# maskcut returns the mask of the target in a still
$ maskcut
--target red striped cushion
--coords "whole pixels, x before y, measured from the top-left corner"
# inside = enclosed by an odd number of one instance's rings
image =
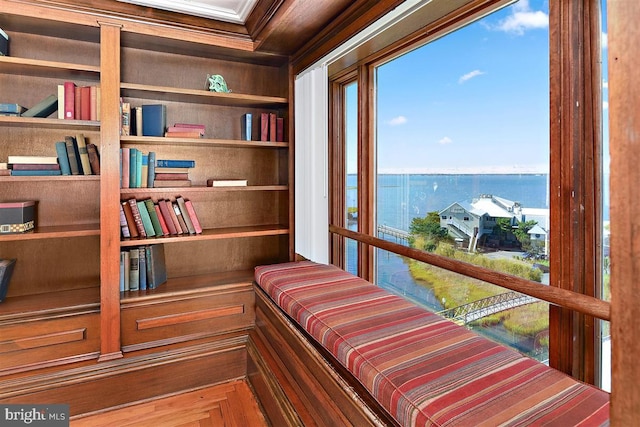
[[[305,261],[256,267],[255,280],[276,303],[340,361],[370,392],[374,397],[401,425],[468,426],[600,426],[609,424],[609,394],[597,388],[580,382],[562,373],[506,347],[484,338],[458,325],[335,267]]]

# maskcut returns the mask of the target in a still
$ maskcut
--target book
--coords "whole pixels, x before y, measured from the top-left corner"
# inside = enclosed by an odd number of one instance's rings
[[[57,110],[57,94],[53,94],[48,96],[26,111],[22,113],[22,117],[38,117],[45,118],[49,116]]]
[[[17,163],[19,164],[14,164],[12,167],[13,170],[59,170],[61,169],[59,164],[23,164]]]
[[[57,176],[62,174],[60,170],[11,170],[11,176]]]
[[[165,224],[167,228],[168,234],[175,235],[179,234],[170,212],[170,208],[167,201],[163,199],[159,199],[157,205],[160,211]]]
[[[135,107],[135,131],[137,136],[142,136],[143,134],[143,126],[142,111],[142,107]]]
[[[131,106],[129,102],[121,102],[121,130],[120,132],[121,136],[129,136],[131,132]]]
[[[156,170],[156,153],[154,152],[149,152],[148,157],[148,168],[147,187],[152,188],[154,187],[155,176]]]
[[[137,173],[137,158],[140,151],[135,148],[129,148],[129,188],[139,188],[139,185],[137,181],[138,174]]]
[[[67,154],[72,175],[79,175],[83,174],[79,153],[77,149],[77,144],[73,136],[65,136],[65,142],[66,146]]]
[[[140,175],[140,187],[143,188],[147,188],[148,186],[148,161],[149,157],[148,154],[142,154],[141,156]]]
[[[76,141],[78,149],[78,152],[84,175],[91,175],[91,167],[87,147],[85,138],[83,133],[81,133],[76,135]]]
[[[125,263],[126,251],[120,251],[120,264],[119,269],[120,267],[119,288],[120,292],[124,292],[125,290]]]
[[[135,224],[139,236],[143,238],[147,237],[146,230],[143,223],[142,217],[140,213],[136,199],[128,199],[127,202],[131,209]]]
[[[200,234],[204,231],[203,230],[198,217],[191,201],[185,199],[185,205],[196,234]]]
[[[203,136],[199,131],[195,130],[193,131],[181,131],[165,132],[164,136],[166,137],[175,138],[202,138]]]
[[[269,141],[274,142],[276,141],[276,121],[277,115],[274,113],[269,113]]]
[[[195,160],[189,160],[167,159],[156,159],[156,167],[162,167],[185,168],[191,168],[195,167]],[[158,171],[155,172],[158,173]]]
[[[90,111],[89,120],[95,121],[99,121],[99,87],[94,85],[89,88],[90,92],[89,96],[90,102],[89,101]]]
[[[8,56],[9,54],[9,37],[5,31],[0,28],[0,56]]]
[[[149,105],[142,105],[142,128],[143,136],[156,136],[160,137],[164,136],[166,125],[166,105],[162,104],[153,104]]]
[[[269,113],[261,113],[260,118],[260,141],[268,141],[269,135]]]
[[[241,122],[241,139],[247,141],[252,141],[252,113],[246,113],[242,115]]]
[[[139,290],[147,290],[147,279],[146,256],[146,247],[140,247],[139,250]]]
[[[162,188],[183,187],[191,187],[192,185],[191,180],[155,180],[154,183],[153,188]]]
[[[183,230],[177,216],[172,204],[171,201],[167,200],[163,200],[163,201],[167,208],[169,212],[169,214],[174,225],[176,230],[176,234],[180,235],[183,234]]]
[[[155,205],[152,199],[146,199],[144,201],[154,232],[155,236],[161,236],[164,234],[160,222],[159,218],[155,209]],[[143,221],[144,224],[144,218]]]
[[[8,168],[8,163],[6,162],[0,162],[0,170],[7,170]]]
[[[206,126],[203,124],[183,123],[175,123],[173,127],[175,128],[186,129],[196,129],[200,130],[203,135],[205,132]]]
[[[126,147],[120,149],[121,155],[121,188],[130,188],[130,149]]]
[[[280,117],[276,118],[276,141],[279,142],[284,142],[284,118]]]
[[[124,261],[123,259],[124,265],[123,275],[124,277],[124,285],[123,287],[124,291],[129,291],[130,283],[130,277],[129,273],[130,267],[130,255],[129,251],[124,251]]]
[[[164,245],[160,244],[150,245],[145,247],[146,255],[147,277],[147,289],[154,289],[167,281],[166,261],[165,258]]]
[[[57,156],[39,156],[21,155],[23,156],[15,155],[9,155],[7,158],[7,163],[10,164],[58,164],[57,160]]]
[[[167,174],[188,174],[191,168],[183,167],[185,168],[177,167],[159,167],[155,166],[155,172],[156,174],[160,173]]]
[[[188,180],[189,178],[188,173],[156,173],[155,175],[155,179],[156,181],[161,180],[159,181],[166,180]]]
[[[75,119],[75,90],[76,84],[70,81],[65,81],[63,85],[64,87],[64,119]]]
[[[207,187],[219,187],[240,186],[247,186],[247,180],[243,179],[207,179]]]
[[[152,222],[151,223],[151,218],[148,210],[144,201],[136,201],[144,229],[145,231],[146,237],[152,237],[156,236],[155,229]]]
[[[74,116],[75,120],[80,120],[81,116],[81,88],[78,86],[74,86]]]
[[[88,143],[87,146],[89,161],[92,173],[95,175],[100,175],[100,161],[98,151],[96,145],[92,143]]]
[[[163,215],[158,204],[154,204],[154,207],[157,218],[161,228],[161,233],[164,237],[165,236],[169,235],[168,225],[167,225]]]
[[[130,263],[129,274],[129,290],[133,291],[139,289],[139,249],[134,248],[129,251],[129,259]]]
[[[181,196],[176,198],[176,201],[182,214],[182,217],[190,234],[196,234],[196,231],[188,211],[186,206],[185,199]]]
[[[28,110],[24,107],[18,104],[12,103],[0,103],[0,113],[9,113],[17,115],[19,115]]]
[[[57,118],[60,119],[64,119],[65,117],[65,97],[64,99],[65,89],[64,84],[58,84],[57,87],[57,100],[58,104],[57,111]]]
[[[91,120],[91,90],[90,86],[81,86],[80,89],[80,96],[81,100],[80,105],[80,120]]]
[[[123,205],[121,203],[120,208],[120,218],[121,236],[124,238],[130,238],[131,236],[129,229],[129,228],[125,214]]]
[[[135,174],[135,178],[136,188],[141,188],[142,186],[142,157],[143,155],[142,151],[136,149],[136,153]]]
[[[0,176],[10,176],[11,174],[11,170],[7,169],[0,169]]]
[[[9,283],[11,279],[17,259],[0,259],[0,302],[4,301],[6,297],[8,291]]]
[[[130,237],[135,238],[139,236],[138,228],[134,217],[131,205],[126,201],[121,202],[129,231]]]
[[[187,227],[177,202],[173,202],[172,204],[173,210],[175,214],[183,234],[189,234],[189,231]]]

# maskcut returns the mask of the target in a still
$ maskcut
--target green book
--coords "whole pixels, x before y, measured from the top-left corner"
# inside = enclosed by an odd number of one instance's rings
[[[27,112],[22,113],[22,117],[41,117],[45,118],[52,114],[53,112],[57,111],[58,105],[58,100],[57,95],[52,94],[47,97],[26,111]]]
[[[129,154],[130,152],[129,173],[130,171],[129,178],[129,188],[139,188],[137,180],[137,176],[138,176],[136,168],[137,168],[137,159],[139,150],[135,148],[131,148]]]
[[[137,201],[136,203],[142,220],[143,226],[148,237],[153,237],[156,235],[155,230],[145,203],[145,201]]]
[[[160,224],[160,222],[156,212],[154,203],[153,203],[152,199],[148,199],[144,201],[146,206],[148,215],[149,215],[154,231],[156,236],[161,236],[164,234]]]

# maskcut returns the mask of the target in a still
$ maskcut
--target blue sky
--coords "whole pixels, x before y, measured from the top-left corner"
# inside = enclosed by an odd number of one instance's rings
[[[378,171],[382,173],[544,173],[548,171],[549,147],[548,0],[521,0],[516,3],[379,67],[377,74],[377,111]],[[354,162],[348,162],[349,173],[355,170]],[[348,116],[348,122],[352,124],[356,121]]]

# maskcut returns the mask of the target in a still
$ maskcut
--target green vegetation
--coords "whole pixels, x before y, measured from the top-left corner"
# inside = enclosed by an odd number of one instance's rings
[[[413,218],[409,228],[410,236],[409,243],[411,246],[425,251],[432,252],[437,248],[440,242],[451,241],[451,240],[446,229],[440,226],[440,217],[438,211],[429,212],[425,218]]]

